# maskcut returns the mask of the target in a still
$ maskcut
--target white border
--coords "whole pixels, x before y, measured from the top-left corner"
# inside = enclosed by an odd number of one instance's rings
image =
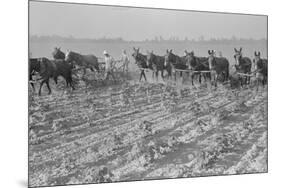
[[[167,1],[161,0],[110,0],[64,0],[71,2],[134,6],[195,10],[229,12],[257,14],[265,14],[269,15],[269,103],[269,174],[263,174],[213,177],[177,179],[173,180],[162,180],[131,182],[108,184],[97,184],[82,186],[69,186],[66,188],[79,187],[110,187],[121,188],[134,187],[139,188],[144,186],[171,187],[175,186],[180,187],[228,187],[269,187],[280,184],[277,177],[280,177],[280,162],[281,158],[280,153],[281,135],[279,115],[280,107],[280,90],[281,84],[278,83],[281,67],[280,57],[281,15],[280,7],[278,1],[263,0],[259,1],[231,0],[213,0],[209,1],[201,0],[192,0],[194,1],[180,0]],[[0,64],[0,78],[1,84],[0,101],[1,111],[0,146],[1,151],[0,160],[1,176],[0,187],[27,187],[27,73],[27,4],[27,0],[7,0],[1,2],[1,9],[0,13],[1,25],[1,33],[0,38],[1,47]]]

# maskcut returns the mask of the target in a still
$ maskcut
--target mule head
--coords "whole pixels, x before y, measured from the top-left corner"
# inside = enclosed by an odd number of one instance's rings
[[[165,61],[164,62],[164,66],[166,66],[172,62],[176,61],[175,60],[175,56],[172,52],[172,49],[169,50],[168,48],[166,51],[166,54],[164,56]]]
[[[260,56],[260,52],[258,51],[257,53],[255,50],[254,55],[253,63],[255,68],[256,69],[260,68],[264,65],[262,65],[262,61]]]
[[[57,47],[55,47],[54,50],[53,54],[52,52],[54,59],[65,59],[65,54],[60,50],[60,46],[59,48]]]
[[[54,51],[52,53],[54,57],[56,56],[59,50],[58,47],[54,47]]]
[[[185,51],[186,55],[187,63],[190,67],[195,67],[196,66],[196,62],[194,54],[194,53],[192,50],[191,52]]]
[[[215,64],[215,51],[213,50],[208,50],[208,54],[209,54],[208,58],[208,62],[210,70],[212,70],[214,68]]]
[[[254,63],[258,62],[261,58],[260,57],[260,52],[258,51],[257,53],[255,50],[254,55],[253,63],[254,61]]]
[[[65,61],[69,62],[73,61],[73,57],[71,56],[73,56],[71,51],[69,50],[67,50],[65,57]]]
[[[147,60],[146,58],[147,61],[146,62],[147,66],[150,66],[152,63],[154,56],[153,51],[149,52],[148,50],[147,52]]]
[[[49,67],[48,64],[50,62],[49,59],[48,59],[44,57],[40,58],[38,60],[40,68],[40,73],[45,73]]]
[[[242,57],[242,48],[241,46],[239,50],[238,51],[235,47],[234,50],[235,51],[234,58],[237,65],[240,65],[240,61]]]
[[[139,55],[139,48],[137,48],[133,47],[133,51],[132,56],[137,62],[137,59]]]

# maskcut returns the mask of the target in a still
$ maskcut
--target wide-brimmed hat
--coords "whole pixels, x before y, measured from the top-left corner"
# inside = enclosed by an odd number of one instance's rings
[[[103,54],[106,55],[107,54],[108,55],[107,51],[105,50],[104,49]]]

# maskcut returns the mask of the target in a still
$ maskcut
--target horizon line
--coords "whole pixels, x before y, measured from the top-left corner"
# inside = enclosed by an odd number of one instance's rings
[[[58,38],[76,40],[120,40],[126,42],[138,42],[157,41],[192,41],[199,42],[216,40],[220,41],[227,40],[252,40],[257,41],[264,40],[268,40],[267,37],[255,38],[247,37],[238,37],[234,35],[230,37],[215,37],[205,38],[203,35],[196,38],[188,38],[188,36],[182,37],[174,36],[170,36],[170,38],[165,38],[162,36],[160,35],[152,37],[154,38],[149,38],[138,40],[131,40],[125,39],[122,37],[121,36],[117,37],[108,37],[104,36],[99,38],[85,37],[79,37],[70,35],[68,36],[64,36],[53,34],[47,35],[33,34],[29,34],[29,39],[37,37],[38,38],[44,38],[42,37],[51,38]]]

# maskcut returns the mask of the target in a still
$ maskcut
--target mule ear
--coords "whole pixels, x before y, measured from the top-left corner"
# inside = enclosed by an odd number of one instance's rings
[[[238,51],[235,47],[234,50],[235,52],[239,52]]]
[[[260,56],[260,52],[259,51],[257,55]]]
[[[208,49],[208,54],[211,55],[210,49],[209,51]]]
[[[169,53],[169,50],[167,48],[166,53]]]
[[[255,56],[257,56],[256,50],[254,53]]]
[[[133,47],[133,50],[136,51],[135,47]]]
[[[172,53],[172,49],[171,48],[170,53]]]
[[[241,46],[239,52],[241,53],[242,52],[242,48]]]

